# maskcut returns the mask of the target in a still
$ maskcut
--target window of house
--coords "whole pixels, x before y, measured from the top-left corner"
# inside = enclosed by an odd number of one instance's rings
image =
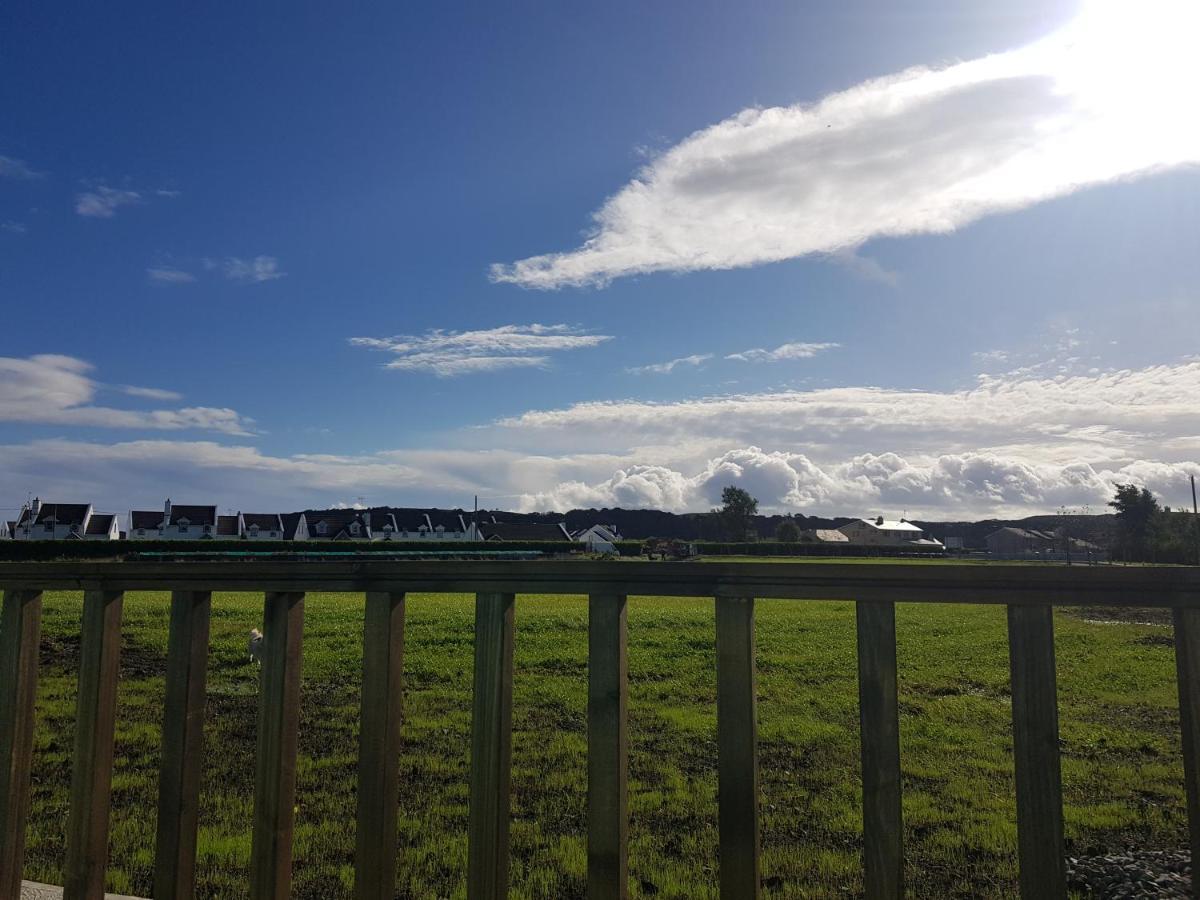
[[[188,533],[188,526],[183,524],[179,524],[178,529],[179,533]]]
[[[51,522],[47,522],[44,526],[44,531],[48,533],[53,533],[55,525]]]

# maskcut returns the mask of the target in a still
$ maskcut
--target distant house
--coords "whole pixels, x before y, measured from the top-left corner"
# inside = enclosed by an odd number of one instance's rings
[[[240,536],[248,540],[285,540],[285,530],[282,516],[278,514],[254,513],[239,512],[237,518]]]
[[[118,539],[119,534],[116,523],[116,517],[103,514],[108,519],[98,521],[96,527],[102,529],[92,536],[87,533],[94,515],[92,504],[70,504],[44,503],[37,497],[32,502],[23,507],[17,519],[10,525],[10,537],[15,540],[81,540],[85,539],[102,540]]]
[[[616,543],[622,540],[615,525],[596,524],[574,534],[573,538],[576,542],[584,544],[590,552],[605,553],[616,553]]]
[[[502,523],[491,522],[479,524],[480,539],[487,542],[502,541],[572,542],[571,536],[562,523]]]
[[[996,557],[1015,558],[1034,556],[1057,549],[1062,546],[1054,534],[1038,530],[1007,526],[988,534],[985,539],[989,554]]]
[[[283,539],[291,541],[302,541],[308,539],[307,519],[305,513],[289,513],[281,515],[281,520],[283,531]]]
[[[881,515],[873,519],[859,519],[841,526],[838,530],[848,538],[851,544],[863,546],[934,548],[941,549],[943,545],[939,541],[925,537],[922,529],[905,519],[895,520],[886,520]]]
[[[83,534],[83,540],[102,541],[108,541],[119,540],[120,536],[118,519],[116,514],[93,513],[89,519]]]
[[[223,540],[238,539],[241,535],[239,520],[238,515],[218,515],[217,520],[216,537]]]
[[[305,515],[307,526],[307,540],[351,541],[356,540],[368,541],[372,539],[370,523],[366,511],[350,509],[332,509],[334,510],[316,511]]]
[[[163,511],[131,510],[130,515],[130,526],[128,534],[129,539],[181,540],[202,539],[214,539],[217,535],[218,515],[216,506],[186,505],[175,505],[169,498],[165,501]]]

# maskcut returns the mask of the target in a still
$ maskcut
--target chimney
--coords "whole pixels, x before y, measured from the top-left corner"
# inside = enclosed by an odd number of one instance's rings
[[[884,522],[884,519],[882,515],[879,515],[876,519],[875,525],[881,526]]]
[[[42,504],[39,497],[35,496],[30,505],[31,516],[30,517],[31,521],[36,519],[40,511]]]
[[[172,506],[170,498],[167,498],[164,505],[164,526],[169,525],[171,518],[171,514]]]

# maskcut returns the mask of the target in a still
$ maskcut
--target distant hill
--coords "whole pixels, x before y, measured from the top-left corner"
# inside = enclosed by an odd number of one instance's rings
[[[569,531],[581,530],[598,523],[615,526],[622,536],[632,539],[656,537],[686,540],[722,540],[718,524],[710,513],[673,513],[659,510],[639,509],[602,508],[598,509],[577,509],[564,513],[520,513],[503,510],[479,510],[480,520],[516,523],[564,523]],[[986,535],[1002,527],[1009,526],[1052,531],[1064,526],[1071,537],[1085,539],[1106,548],[1112,545],[1116,535],[1116,520],[1113,514],[1097,515],[1041,515],[1009,520],[991,519],[976,521],[912,521],[931,536],[943,541],[948,537],[961,537],[967,549],[984,549]],[[773,538],[782,521],[791,519],[802,529],[833,529],[852,521],[852,517],[797,516],[763,515],[754,517],[754,528],[761,539]],[[399,520],[411,519],[413,514],[432,512],[426,508],[373,507],[378,511],[393,512]],[[447,511],[460,513],[469,524],[474,512],[456,509]],[[308,510],[309,516],[318,511]]]

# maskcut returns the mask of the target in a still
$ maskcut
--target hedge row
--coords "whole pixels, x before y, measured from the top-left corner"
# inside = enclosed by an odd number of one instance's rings
[[[167,554],[260,554],[269,553],[291,555],[316,554],[367,554],[376,553],[417,555],[435,553],[442,555],[449,553],[478,554],[493,551],[517,551],[553,554],[582,552],[582,544],[548,541],[465,542],[445,541],[294,541],[203,540],[187,541],[138,540],[126,541],[22,541],[0,540],[0,560],[17,561],[39,561],[69,559],[102,559],[125,558],[144,553]],[[621,556],[636,556],[642,554],[642,542],[625,540],[616,546]]]
[[[842,543],[756,542],[739,543],[694,541],[698,555],[801,556],[886,557],[917,556],[941,556],[944,552],[939,548],[918,548],[855,545]]]

